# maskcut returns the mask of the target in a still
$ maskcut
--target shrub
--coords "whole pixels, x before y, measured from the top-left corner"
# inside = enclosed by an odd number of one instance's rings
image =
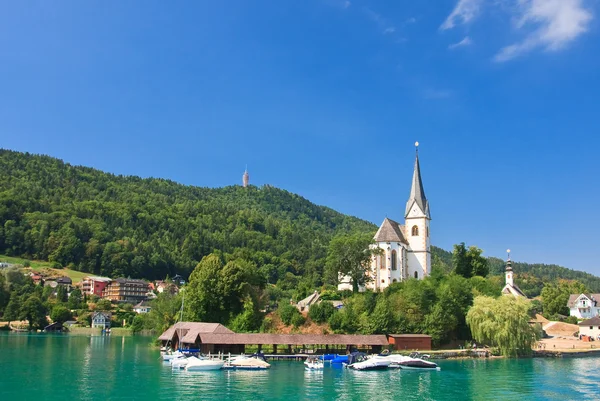
[[[295,306],[288,304],[284,304],[279,307],[278,312],[280,318],[284,324],[288,325],[292,324],[292,320],[295,315],[300,315],[300,313]]]
[[[324,323],[337,311],[331,302],[324,301],[317,304],[311,306],[309,310],[308,316],[316,323]]]
[[[51,263],[51,268],[58,269],[62,269],[63,267],[61,263],[55,261]]]
[[[570,316],[565,319],[565,323],[574,324],[578,324],[578,320],[576,316]]]
[[[26,267],[31,267],[31,261],[28,260],[24,260],[23,262],[23,266]]]
[[[294,327],[298,327],[303,325],[304,324],[306,319],[298,312],[297,314],[293,315],[292,320],[291,318],[291,323]]]

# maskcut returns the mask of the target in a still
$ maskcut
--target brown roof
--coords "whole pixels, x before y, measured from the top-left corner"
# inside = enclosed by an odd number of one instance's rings
[[[197,337],[201,333],[222,333],[229,334],[234,332],[224,326],[218,323],[190,322],[178,322],[165,331],[158,339],[162,341],[172,340],[176,333],[182,338],[182,342],[187,343],[194,343]],[[190,339],[192,341],[185,341]]]
[[[579,326],[600,326],[600,317],[598,316],[596,316],[589,319],[583,321],[579,323]]]
[[[389,337],[398,338],[431,338],[431,336],[430,335],[420,334],[388,334]]]
[[[597,300],[595,301],[600,300],[600,294],[581,293],[579,294],[571,294],[568,301],[567,306],[567,307],[571,308],[575,306],[576,302],[581,295],[585,295],[588,299],[593,300],[591,299]]]
[[[205,344],[241,344],[264,345],[270,344],[287,345],[380,345],[385,346],[389,345],[388,341],[385,335],[338,335],[334,334],[328,335],[298,334],[269,334],[265,333],[231,334],[208,334],[200,333],[201,342]]]
[[[407,242],[403,235],[402,230],[400,224],[386,217],[382,224],[375,235],[374,240],[377,242],[401,242],[407,244]]]

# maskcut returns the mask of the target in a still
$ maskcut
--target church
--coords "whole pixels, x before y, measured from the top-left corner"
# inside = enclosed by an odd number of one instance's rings
[[[406,206],[404,216],[405,221],[403,225],[386,217],[374,237],[374,244],[370,246],[381,250],[372,257],[368,273],[371,279],[366,283],[366,288],[377,291],[382,291],[391,284],[412,278],[421,279],[431,273],[430,230],[430,222],[431,218],[429,204],[425,194],[421,177],[418,153],[418,141],[415,145],[417,148],[410,193]],[[352,284],[349,277],[342,277],[338,286],[338,290],[352,290]]]

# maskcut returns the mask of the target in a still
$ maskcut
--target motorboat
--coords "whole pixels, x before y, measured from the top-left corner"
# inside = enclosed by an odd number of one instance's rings
[[[439,366],[436,363],[426,360],[429,356],[427,355],[421,355],[417,353],[413,353],[408,356],[392,354],[380,354],[379,357],[389,359],[391,362],[389,366],[391,368],[397,368],[409,370],[440,370]]]
[[[183,369],[186,367],[190,360],[190,358],[183,356],[182,357],[176,358],[170,360],[170,363],[173,369]]]
[[[441,369],[436,363],[426,360],[430,355],[421,355],[418,353],[414,353],[407,357],[403,357],[407,359],[397,362],[399,368],[406,370],[435,370],[439,371]]]
[[[386,357],[379,356],[377,355],[369,357],[365,353],[359,352],[353,352],[348,357],[348,363],[346,366],[347,368],[357,370],[380,370],[387,369],[392,362]]]
[[[307,359],[304,363],[306,371],[307,370],[323,370],[324,366],[324,361],[321,359],[312,357]]]
[[[185,356],[182,352],[178,351],[172,352],[168,352],[168,351],[161,355],[163,361],[168,362],[169,362],[173,359],[175,359],[180,358]]]
[[[190,357],[185,367],[185,371],[203,371],[220,370],[226,362],[224,360],[216,359],[204,358]]]
[[[232,369],[251,370],[267,369],[271,366],[265,359],[263,355],[261,358],[261,354],[255,354],[250,356],[242,355],[234,357],[229,358],[224,366],[224,368]]]

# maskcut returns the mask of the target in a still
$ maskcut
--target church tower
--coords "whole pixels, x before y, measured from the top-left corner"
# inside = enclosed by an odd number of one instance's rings
[[[418,142],[416,142],[416,157],[414,167],[411,189],[405,212],[405,228],[406,238],[409,244],[409,248],[407,251],[407,262],[408,268],[406,274],[409,278],[416,278],[421,279],[425,276],[431,273],[430,232],[430,213],[429,204],[424,191],[421,177],[418,153]]]
[[[249,184],[249,174],[246,165],[246,169],[243,175],[243,187],[246,188]]]
[[[512,268],[512,263],[510,257],[510,250],[511,249],[507,250],[508,256],[506,263],[505,276],[505,285],[509,286],[514,287],[514,276]]]

